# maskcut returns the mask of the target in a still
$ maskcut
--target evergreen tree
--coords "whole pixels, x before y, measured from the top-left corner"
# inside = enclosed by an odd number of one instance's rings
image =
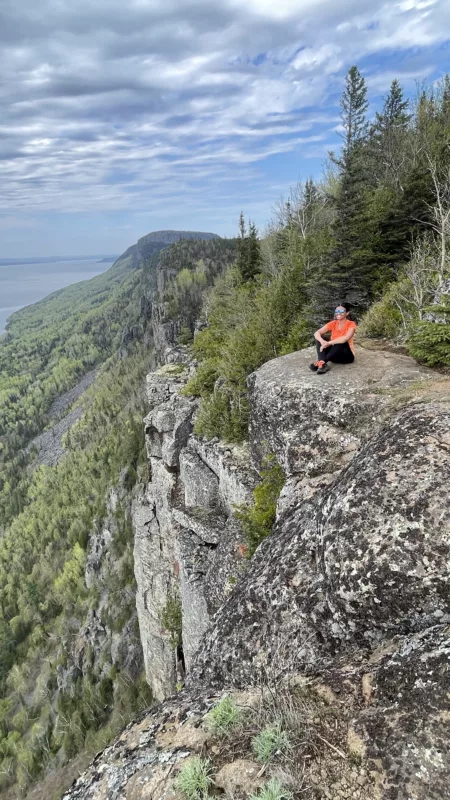
[[[247,268],[243,274],[244,280],[248,280],[254,277],[261,272],[261,255],[260,244],[258,236],[258,232],[254,223],[254,222],[249,221],[249,230],[247,250]]]
[[[403,191],[402,185],[405,172],[405,150],[407,131],[411,116],[408,112],[409,102],[403,98],[403,89],[396,78],[391,85],[389,94],[386,98],[381,112],[377,112],[374,124],[371,131],[371,140],[374,158],[374,169],[378,179],[388,185],[392,185],[398,190]]]
[[[261,270],[261,255],[260,244],[256,227],[254,223],[249,220],[248,231],[246,227],[243,213],[241,212],[239,222],[238,255],[237,264],[244,282],[248,281],[255,277]]]
[[[366,307],[370,298],[374,267],[371,258],[370,242],[368,240],[368,220],[367,198],[369,186],[369,178],[367,166],[367,146],[368,130],[366,115],[368,105],[366,84],[357,67],[353,65],[347,75],[345,88],[341,102],[343,134],[344,143],[341,158],[332,157],[340,171],[340,188],[336,203],[336,217],[333,231],[335,243],[328,266],[322,278],[323,289],[320,293],[327,305],[347,300],[355,306]]]
[[[246,268],[247,256],[247,234],[245,220],[243,212],[241,211],[239,219],[238,249],[238,255],[237,264],[240,271],[243,276]]]
[[[375,130],[383,136],[388,134],[394,129],[405,131],[412,116],[408,113],[409,101],[404,99],[403,90],[398,80],[394,79],[391,84],[390,91],[384,102],[383,108],[381,113],[377,112],[374,126]]]
[[[341,159],[334,159],[343,172],[347,166],[347,160],[354,155],[356,147],[363,142],[367,134],[367,128],[366,113],[368,108],[367,91],[367,87],[364,79],[356,66],[352,66],[347,73],[345,90],[341,99],[341,120],[343,128],[343,133],[344,145]]]

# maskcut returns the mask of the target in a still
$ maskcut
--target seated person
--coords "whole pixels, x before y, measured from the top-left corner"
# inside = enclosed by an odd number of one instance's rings
[[[347,364],[353,362],[355,357],[354,344],[353,338],[356,330],[356,324],[348,318],[349,308],[348,304],[344,303],[337,306],[334,313],[334,319],[315,332],[314,337],[316,341],[318,360],[310,365],[310,369],[320,374],[324,373],[329,370],[328,361]],[[331,333],[330,340],[323,339],[323,335],[327,333]]]

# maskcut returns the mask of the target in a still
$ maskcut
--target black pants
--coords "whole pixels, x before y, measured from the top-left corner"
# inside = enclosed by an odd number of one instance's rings
[[[354,355],[348,342],[332,345],[326,348],[322,351],[320,351],[321,344],[316,340],[316,345],[318,360],[322,360],[326,362],[331,361],[335,363],[347,364],[354,362]]]

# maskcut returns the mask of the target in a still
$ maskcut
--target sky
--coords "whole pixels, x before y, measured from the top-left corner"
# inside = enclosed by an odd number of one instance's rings
[[[161,228],[208,230],[227,236],[235,236],[240,209],[263,230],[277,201],[301,178],[319,177],[328,151],[339,147],[339,102],[348,68],[357,63],[367,82],[372,111],[379,106],[396,76],[409,96],[414,96],[418,82],[433,82],[450,70],[450,1],[440,0],[245,0],[86,0],[0,0],[0,258],[121,252],[143,234]]]

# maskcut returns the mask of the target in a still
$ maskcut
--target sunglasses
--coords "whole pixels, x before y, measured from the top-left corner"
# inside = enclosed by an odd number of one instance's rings
[[[336,308],[334,313],[337,314],[345,314],[346,312],[346,310],[342,308]]]

